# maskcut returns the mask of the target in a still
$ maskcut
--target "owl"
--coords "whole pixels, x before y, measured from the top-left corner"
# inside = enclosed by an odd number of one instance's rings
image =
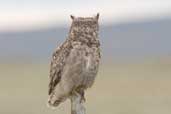
[[[80,94],[81,95],[83,99],[85,99],[84,94],[85,90],[93,85],[94,82],[97,74],[100,60],[100,44],[98,36],[99,28],[98,19],[99,21],[99,14],[95,15],[97,16],[91,17],[76,17],[71,15],[72,23],[69,32],[68,36],[64,43],[57,48],[53,53],[50,68],[50,73],[49,80],[50,78],[49,87],[48,95],[49,93],[48,105],[52,107],[57,107],[60,103],[65,101],[68,98],[74,93]]]

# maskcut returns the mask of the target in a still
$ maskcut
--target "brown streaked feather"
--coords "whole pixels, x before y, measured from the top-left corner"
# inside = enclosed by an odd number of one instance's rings
[[[49,89],[48,94],[50,95],[52,93],[53,89],[57,84],[60,80],[61,76],[60,73],[57,72],[61,72],[60,68],[58,68],[58,65],[57,65],[59,61],[57,61],[58,59],[57,60],[58,54],[60,51],[59,47],[53,54],[50,67],[50,74],[49,79],[50,77]]]
[[[53,53],[50,67],[50,74],[49,79],[50,77],[49,89],[48,94],[50,95],[54,89],[55,87],[60,81],[62,74],[63,68],[65,64],[65,58],[62,57],[65,56],[67,57],[69,54],[71,47],[71,45],[68,45],[68,41],[67,40],[63,43],[65,44],[63,44],[57,48],[55,52]]]

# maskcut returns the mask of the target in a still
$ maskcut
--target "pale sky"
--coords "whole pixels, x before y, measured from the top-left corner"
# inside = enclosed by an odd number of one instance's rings
[[[38,28],[49,26],[51,26],[55,24],[62,25],[66,24],[70,24],[71,20],[69,16],[71,14],[75,15],[76,16],[92,16],[96,14],[98,11],[100,14],[100,22],[106,24],[108,24],[112,22],[114,23],[118,23],[130,21],[140,21],[146,19],[161,18],[169,16],[171,17],[171,0],[59,0],[6,0],[0,0],[0,31],[13,30],[18,30]]]

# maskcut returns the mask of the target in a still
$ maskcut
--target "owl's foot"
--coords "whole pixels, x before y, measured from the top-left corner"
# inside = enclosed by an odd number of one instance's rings
[[[86,101],[85,97],[85,93],[83,89],[82,91],[80,91],[81,98],[80,102],[85,102]]]
[[[77,90],[72,92],[73,95],[80,96],[80,103],[84,103],[86,101],[85,97],[85,93],[83,89],[77,89]]]

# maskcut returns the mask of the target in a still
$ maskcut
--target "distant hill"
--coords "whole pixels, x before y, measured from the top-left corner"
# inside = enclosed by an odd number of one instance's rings
[[[163,19],[153,20],[142,22],[118,24],[101,25],[100,32],[100,38],[102,46],[103,58],[122,59],[150,57],[155,57],[166,56],[171,55],[171,18],[166,18],[168,19]],[[64,41],[67,36],[68,30],[70,28],[60,27],[50,27],[45,29],[32,31],[16,32],[0,32],[0,60],[8,59],[13,60],[17,59],[21,60],[22,59],[43,60],[47,61],[51,56],[52,52],[58,45]]]

